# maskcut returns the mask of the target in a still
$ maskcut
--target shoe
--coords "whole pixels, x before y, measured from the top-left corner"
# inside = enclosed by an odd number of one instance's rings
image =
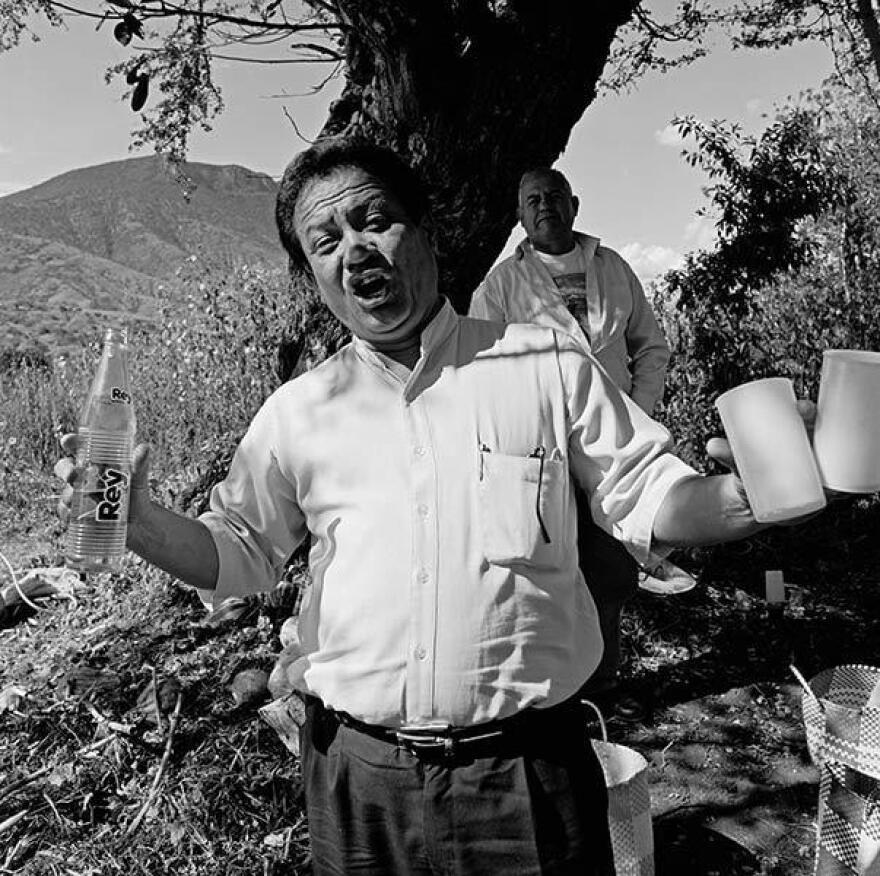
[[[684,570],[667,560],[661,560],[652,565],[640,567],[638,575],[638,584],[639,588],[648,592],[665,596],[687,592],[696,586],[696,579]]]
[[[612,716],[625,723],[639,723],[644,721],[647,716],[648,710],[645,704],[638,698],[631,694],[623,694],[613,701],[611,709]]]
[[[648,709],[645,703],[634,691],[625,687],[618,682],[609,687],[604,687],[600,691],[581,692],[582,700],[590,701],[606,720],[616,719],[626,723],[636,723],[643,722],[648,714]],[[592,719],[592,710],[588,710],[588,717]]]

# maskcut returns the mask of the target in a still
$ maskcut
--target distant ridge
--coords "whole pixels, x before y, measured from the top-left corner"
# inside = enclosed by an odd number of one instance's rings
[[[274,225],[274,204],[277,185],[269,176],[236,165],[220,166],[189,162],[183,169],[196,187],[189,200],[162,156],[148,156],[74,170],[23,191],[0,198],[0,307],[10,318],[0,322],[0,348],[42,345],[51,348],[68,346],[82,340],[83,329],[93,336],[96,315],[121,310],[148,318],[155,312],[156,285],[169,279],[189,256],[198,253],[220,268],[241,263],[276,268],[286,264]]]

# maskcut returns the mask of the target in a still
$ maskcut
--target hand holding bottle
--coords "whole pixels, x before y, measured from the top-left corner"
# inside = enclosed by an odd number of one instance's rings
[[[72,489],[68,504],[67,564],[72,568],[85,571],[117,571],[125,551],[131,478],[132,455],[136,426],[128,367],[128,348],[126,331],[110,328],[105,332],[101,358],[80,418],[76,439],[76,475],[68,481]]]
[[[149,486],[149,448],[146,443],[134,447],[135,425],[127,367],[127,345],[124,333],[111,329],[105,335],[102,357],[76,433],[64,435],[60,442],[66,455],[55,464],[54,473],[66,483],[57,506],[59,517],[68,524],[67,562],[72,568],[89,571],[117,571],[127,548],[153,564],[202,591],[215,588],[219,569],[219,557],[211,533],[201,521],[178,514],[151,501]]]
[[[215,588],[219,566],[219,561],[215,545],[206,527],[200,521],[176,513],[152,501],[149,486],[149,445],[142,443],[135,448],[131,462],[130,491],[127,519],[127,547],[146,560],[194,587],[207,591]],[[66,455],[57,461],[54,473],[66,483],[57,506],[58,515],[65,522],[69,521],[78,481],[84,473],[77,460],[79,435],[73,433],[62,436],[61,445]]]
[[[128,523],[132,524],[145,518],[150,501],[149,486],[149,456],[150,448],[148,444],[142,443],[135,448],[131,464],[130,491],[128,507]],[[66,525],[69,521],[71,510],[71,503],[75,490],[75,485],[83,473],[76,463],[78,437],[77,433],[67,433],[61,437],[60,443],[65,455],[56,462],[53,473],[67,484],[62,490],[57,507],[58,516]]]

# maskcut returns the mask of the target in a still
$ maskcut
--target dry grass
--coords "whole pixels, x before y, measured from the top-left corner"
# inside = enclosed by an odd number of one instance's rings
[[[0,633],[0,649],[5,660],[0,689],[16,688],[26,694],[0,717],[0,872],[39,874],[99,873],[252,874],[310,872],[298,764],[257,715],[257,704],[239,708],[228,689],[235,672],[250,666],[270,668],[278,647],[277,634],[284,613],[264,599],[255,603],[246,621],[211,627],[204,625],[205,611],[196,598],[135,561],[123,574],[97,576],[77,589],[75,602],[46,602],[44,609]]]

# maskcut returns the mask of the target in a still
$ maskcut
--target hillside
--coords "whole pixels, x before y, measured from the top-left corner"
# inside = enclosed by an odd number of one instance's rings
[[[27,190],[0,198],[0,307],[10,316],[0,327],[0,348],[41,344],[50,348],[75,345],[100,313],[119,310],[150,318],[159,281],[167,284],[184,261],[194,253],[221,267],[241,262],[270,267],[283,267],[285,257],[277,240],[273,214],[276,184],[267,176],[239,167],[190,163],[185,169],[195,188],[190,199],[161,157],[148,156],[72,171]]]

